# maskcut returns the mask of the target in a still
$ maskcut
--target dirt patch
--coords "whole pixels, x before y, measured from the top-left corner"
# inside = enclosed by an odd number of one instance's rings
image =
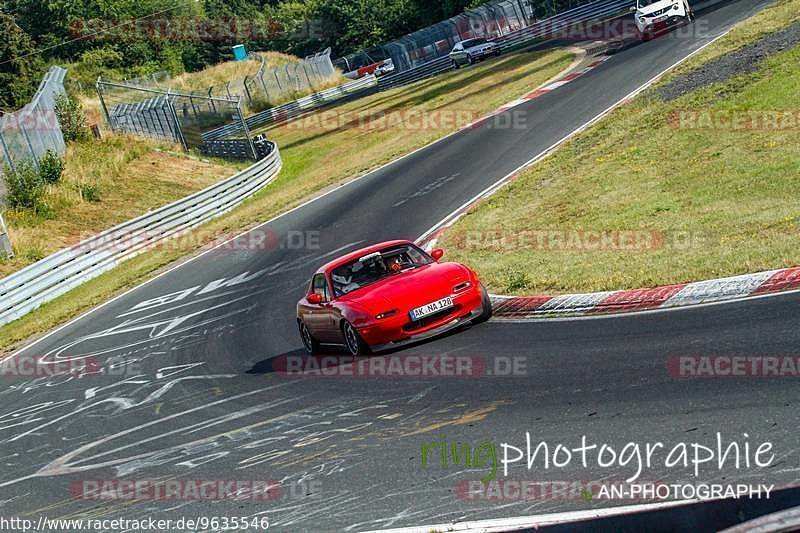
[[[666,101],[670,101],[702,87],[725,81],[737,75],[752,73],[758,69],[761,62],[770,56],[788,49],[800,44],[800,23],[796,23],[786,29],[767,36],[756,42],[724,55],[705,64],[701,67],[689,73],[674,80],[657,91],[660,97]]]

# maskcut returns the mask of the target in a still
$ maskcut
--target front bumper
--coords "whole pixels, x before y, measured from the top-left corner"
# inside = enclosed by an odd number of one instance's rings
[[[413,335],[402,340],[382,344],[370,347],[373,351],[377,352],[388,349],[395,348],[429,339],[445,333],[466,324],[479,317],[483,310],[479,308],[474,310],[465,316],[457,317],[435,328],[419,334]]]
[[[680,3],[678,9],[671,9],[665,13],[659,16],[651,18],[642,18],[637,16],[634,20],[638,30],[642,33],[658,28],[668,27],[676,24],[688,18],[688,14],[683,3]]]
[[[441,334],[477,318],[482,313],[482,302],[480,286],[476,284],[471,289],[453,296],[455,305],[449,313],[445,313],[440,317],[433,317],[417,322],[412,322],[407,310],[400,314],[357,328],[364,342],[375,351],[381,350],[427,339]]]

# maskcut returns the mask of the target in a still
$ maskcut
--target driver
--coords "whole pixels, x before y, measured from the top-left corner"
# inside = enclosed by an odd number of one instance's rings
[[[385,262],[386,267],[388,271],[393,274],[401,273],[403,267],[401,258],[399,255],[387,259]]]

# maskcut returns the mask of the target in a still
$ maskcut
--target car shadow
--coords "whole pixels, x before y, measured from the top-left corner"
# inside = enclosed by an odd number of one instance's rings
[[[275,373],[293,377],[304,377],[305,371],[318,378],[317,369],[324,368],[328,369],[347,364],[357,363],[357,361],[390,356],[459,334],[475,326],[466,324],[434,337],[392,348],[367,356],[354,357],[333,346],[322,348],[319,353],[311,355],[302,348],[269,357],[255,364],[245,374],[252,375],[263,375]]]

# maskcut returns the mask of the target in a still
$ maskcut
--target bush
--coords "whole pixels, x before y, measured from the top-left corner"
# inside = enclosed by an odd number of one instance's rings
[[[95,202],[99,202],[101,199],[99,186],[95,184],[87,184],[83,183],[78,186],[81,197],[84,201]]]
[[[13,171],[10,167],[6,166],[4,172],[7,190],[7,202],[9,207],[13,208],[33,210],[35,212],[43,212],[47,210],[47,206],[43,199],[45,188],[37,168],[33,161],[23,161],[15,165]]]
[[[49,149],[39,160],[39,176],[44,184],[55,184],[60,180],[64,169],[64,162],[57,153]]]
[[[86,124],[86,117],[80,105],[76,99],[72,99],[63,94],[58,94],[55,99],[55,111],[65,142],[69,142],[88,139],[89,133]]]

